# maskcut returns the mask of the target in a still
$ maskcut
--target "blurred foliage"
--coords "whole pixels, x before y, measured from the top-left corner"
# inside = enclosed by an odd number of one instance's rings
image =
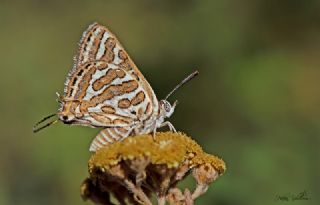
[[[57,110],[55,91],[62,92],[66,74],[72,66],[72,58],[76,51],[79,38],[84,29],[95,20],[107,26],[115,33],[151,84],[160,100],[183,78],[196,68],[201,74],[173,96],[171,100],[179,99],[180,103],[170,121],[180,130],[194,136],[207,152],[220,155],[227,163],[227,172],[209,190],[207,194],[198,200],[196,204],[243,204],[247,205],[264,204],[282,204],[286,202],[276,200],[278,195],[296,194],[305,190],[311,199],[307,201],[295,201],[294,204],[318,204],[320,200],[319,173],[320,117],[320,1],[282,0],[208,1],[184,0],[176,1],[162,0],[111,1],[103,0],[81,1],[42,1],[38,0],[20,1],[0,0],[0,65],[1,71],[0,90],[1,94],[0,121],[2,134],[0,140],[0,204],[91,204],[81,201],[79,187],[83,178],[87,176],[88,145],[99,130],[77,126],[71,127],[60,124],[50,127],[37,134],[32,134],[31,129],[34,123],[45,115]]]

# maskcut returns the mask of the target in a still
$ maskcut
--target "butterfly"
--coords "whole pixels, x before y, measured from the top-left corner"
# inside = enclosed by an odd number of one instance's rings
[[[174,127],[169,121],[165,121],[165,118],[169,118],[173,113],[177,104],[177,100],[171,105],[167,100],[170,95],[176,90],[198,74],[198,70],[192,73],[180,83],[168,94],[164,100],[158,100],[151,86],[142,74],[114,35],[105,27],[97,23],[92,23],[83,34],[79,44],[79,48],[78,53],[74,59],[74,65],[67,77],[63,96],[58,95],[58,100],[60,107],[57,113],[44,118],[33,127],[33,131],[36,132],[61,120],[65,124],[80,125],[98,128],[103,128],[93,140],[90,146],[89,150],[94,152],[104,146],[132,135],[155,133],[157,129],[164,126],[168,126],[171,131],[176,131]],[[41,123],[56,115],[59,118],[40,127]]]

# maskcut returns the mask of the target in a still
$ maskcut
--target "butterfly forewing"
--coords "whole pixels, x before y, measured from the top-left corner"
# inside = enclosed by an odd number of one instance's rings
[[[116,65],[129,72],[133,77],[137,79],[143,88],[152,100],[152,105],[157,106],[158,101],[151,87],[142,74],[131,59],[123,47],[117,39],[114,34],[110,32],[107,28],[97,23],[92,23],[88,28],[83,34],[80,42],[77,56],[75,58],[75,64],[73,69],[69,72],[69,77],[73,75],[78,69],[80,67],[88,63],[98,61]]]
[[[115,36],[106,28],[96,23],[94,23],[85,31],[80,42],[78,54],[75,59],[75,64],[67,78],[64,96],[64,101],[60,110],[63,113],[73,112],[76,117],[74,124],[80,124],[95,127],[106,127],[107,129],[101,131],[93,142],[90,150],[95,150],[103,145],[102,140],[120,139],[128,136],[135,127],[137,121],[141,122],[148,119],[158,112],[158,101],[152,89],[149,84],[130,58]]]
[[[169,93],[165,99],[158,101],[151,87],[114,35],[107,28],[94,22],[83,34],[79,46],[78,54],[75,56],[73,69],[69,73],[67,77],[63,96],[58,95],[60,106],[58,113],[50,115],[37,123],[33,129],[36,132],[55,123],[59,120],[66,124],[72,124],[103,128],[91,143],[90,151],[96,151],[102,147],[114,142],[121,140],[131,135],[155,133],[157,129],[164,126],[168,126],[171,131],[175,131],[174,127],[169,121],[165,121],[165,118],[169,118],[173,113],[177,104],[177,100],[172,106],[166,99],[180,87],[198,74],[198,71],[194,72],[182,81]],[[44,121],[54,116],[58,116],[58,119],[41,126]]]

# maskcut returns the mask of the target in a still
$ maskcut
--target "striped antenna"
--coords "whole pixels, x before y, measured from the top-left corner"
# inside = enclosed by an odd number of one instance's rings
[[[166,100],[178,89],[192,79],[200,73],[197,71],[195,71],[192,73],[179,83],[166,97],[165,100]]]
[[[46,124],[42,126],[38,127],[40,124],[53,117],[57,115],[56,113],[45,117],[34,125],[33,128],[33,132],[35,133],[47,127],[56,123],[57,121],[58,123],[58,119],[56,120],[51,121]]]

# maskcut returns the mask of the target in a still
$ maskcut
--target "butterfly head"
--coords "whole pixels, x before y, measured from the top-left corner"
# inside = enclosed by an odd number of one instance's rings
[[[177,104],[177,102],[176,100],[172,106],[167,100],[162,100],[159,102],[160,108],[160,115],[166,118],[170,117],[172,115]]]
[[[165,99],[160,101],[159,104],[160,104],[160,108],[159,112],[161,117],[167,118],[171,116],[172,115],[177,104],[177,102],[176,100],[172,106],[167,100],[174,92],[186,83],[192,79],[196,76],[197,76],[199,72],[197,71],[196,71],[192,73],[183,80],[167,95]]]

